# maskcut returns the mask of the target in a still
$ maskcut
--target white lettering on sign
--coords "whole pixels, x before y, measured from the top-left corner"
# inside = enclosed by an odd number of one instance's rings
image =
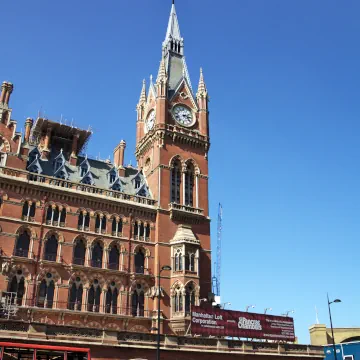
[[[251,320],[247,319],[244,317],[239,317],[238,326],[239,329],[243,329],[260,330],[261,332],[262,328],[262,327],[260,323],[260,320]]]

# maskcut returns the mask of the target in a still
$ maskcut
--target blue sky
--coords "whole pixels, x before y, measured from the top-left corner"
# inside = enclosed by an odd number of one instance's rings
[[[275,315],[294,308],[296,332],[302,342],[309,342],[308,326],[315,322],[315,304],[318,308],[320,322],[328,324],[326,292],[344,302],[333,307],[334,326],[359,326],[358,254],[360,250],[359,142],[360,138],[359,65],[360,5],[359,1],[311,0],[294,1],[282,0],[177,0],[176,4],[182,35],[185,39],[185,52],[193,86],[197,86],[200,65],[203,69],[211,99],[210,197],[213,243],[215,250],[217,205],[220,200],[224,207],[223,235],[222,300],[232,302],[231,308],[241,310],[250,304],[256,304],[256,311],[263,312],[264,307],[272,307]],[[123,137],[127,142],[126,161],[134,164],[135,122],[135,107],[139,97],[142,79],[157,72],[171,4],[170,0],[104,1],[84,0],[72,1],[6,1],[2,5],[1,34],[0,80],[13,81],[15,88],[11,102],[14,117],[22,124],[27,116],[35,117],[41,108],[49,118],[60,119],[60,115],[82,128],[92,127],[95,133],[88,147],[88,154],[107,158]]]

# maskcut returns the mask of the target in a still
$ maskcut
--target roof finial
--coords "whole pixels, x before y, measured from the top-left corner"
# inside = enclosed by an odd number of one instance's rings
[[[175,4],[175,0],[172,0],[172,4],[174,5]]]
[[[139,101],[139,104],[144,104],[142,103],[146,102],[146,82],[144,78],[142,88]]]

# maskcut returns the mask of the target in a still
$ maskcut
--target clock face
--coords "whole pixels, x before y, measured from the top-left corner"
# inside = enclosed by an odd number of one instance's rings
[[[183,126],[191,127],[194,123],[194,118],[191,110],[188,108],[182,105],[176,105],[172,110],[172,114],[176,122]]]
[[[145,132],[147,132],[153,129],[155,122],[155,110],[151,110],[151,111],[148,116],[145,123]]]

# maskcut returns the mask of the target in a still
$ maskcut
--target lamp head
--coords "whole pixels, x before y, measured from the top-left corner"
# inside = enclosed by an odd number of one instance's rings
[[[332,302],[336,303],[340,303],[342,301],[340,299],[336,299]]]
[[[167,265],[164,266],[160,269],[162,270],[166,270],[170,271],[171,269],[171,267]]]

